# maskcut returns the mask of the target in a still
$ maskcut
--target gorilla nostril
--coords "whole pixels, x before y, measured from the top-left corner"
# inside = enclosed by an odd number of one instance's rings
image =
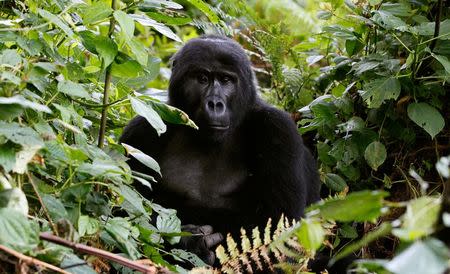
[[[224,109],[225,108],[223,103],[221,102],[217,102],[215,106],[217,112],[222,112]]]
[[[213,101],[209,101],[208,100],[207,105],[210,110],[214,110],[215,109],[215,105]]]

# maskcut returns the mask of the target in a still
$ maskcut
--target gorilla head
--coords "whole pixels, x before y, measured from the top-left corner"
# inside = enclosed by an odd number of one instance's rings
[[[249,60],[241,46],[232,40],[224,37],[210,36],[206,36],[189,41],[174,57],[172,74],[169,89],[169,104],[184,110],[199,126],[201,135],[210,138],[219,140],[232,133],[241,123],[247,112],[249,107],[254,105],[256,94],[256,90],[254,82],[254,77]]]

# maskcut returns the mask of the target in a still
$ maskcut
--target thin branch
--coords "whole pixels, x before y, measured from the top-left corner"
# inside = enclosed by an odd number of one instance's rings
[[[56,225],[53,222],[45,205],[38,191],[33,179],[32,178],[30,174],[30,173],[27,172],[27,174],[30,184],[31,184],[34,191],[44,212],[44,214],[49,223],[52,228],[53,232],[57,235],[59,235],[58,232]]]
[[[433,38],[435,38],[439,36],[440,28],[440,24],[441,16],[442,12],[443,0],[438,0],[437,14],[435,20],[435,28]],[[436,45],[437,39],[435,39],[431,42],[430,46],[430,50],[432,53]]]
[[[44,240],[64,246],[72,249],[79,252],[92,255],[106,259],[118,263],[127,267],[141,272],[150,274],[159,273],[170,273],[164,269],[160,269],[155,265],[143,265],[116,254],[82,244],[71,242],[62,238],[53,235],[49,233],[40,233],[40,239]]]
[[[0,250],[2,251],[10,254],[29,265],[33,265],[40,266],[47,269],[60,273],[66,274],[70,274],[70,273],[62,269],[55,266],[39,260],[35,258],[27,256],[7,247],[2,245],[0,245]]]
[[[103,148],[106,128],[107,116],[108,105],[110,86],[112,77],[111,70],[112,67],[112,63],[106,67],[105,74],[105,79],[103,97],[103,106],[102,111],[100,129],[99,128],[98,146],[99,148]],[[115,22],[114,16],[111,16],[110,20],[110,24],[108,34],[108,36],[110,39],[114,31],[116,20]],[[112,0],[111,6],[113,10],[116,10],[116,0]]]

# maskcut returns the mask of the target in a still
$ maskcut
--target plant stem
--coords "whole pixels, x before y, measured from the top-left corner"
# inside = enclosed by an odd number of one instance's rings
[[[103,106],[102,111],[100,129],[99,128],[98,146],[99,148],[103,148],[106,128],[107,117],[108,103],[110,87],[112,75],[111,76],[111,71],[112,63],[106,67],[105,74],[105,79],[103,97]],[[108,36],[110,39],[114,31],[116,21],[115,20],[113,16],[111,16],[110,20],[110,24],[109,29]],[[111,5],[113,10],[116,10],[116,0],[112,0],[112,4]]]
[[[439,36],[440,28],[440,24],[441,16],[442,12],[443,0],[438,0],[437,15],[436,13],[435,24],[435,28],[433,38],[435,38]],[[435,48],[437,39],[435,39],[431,42],[430,47],[430,51],[433,52],[434,48]]]

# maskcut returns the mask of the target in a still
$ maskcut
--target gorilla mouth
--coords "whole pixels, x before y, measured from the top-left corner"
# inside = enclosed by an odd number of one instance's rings
[[[210,124],[209,126],[208,124],[208,128],[216,130],[227,130],[229,127],[229,125],[214,124]]]

